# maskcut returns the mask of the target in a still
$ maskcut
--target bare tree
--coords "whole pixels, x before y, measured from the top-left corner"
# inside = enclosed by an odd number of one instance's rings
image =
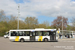
[[[62,16],[58,16],[57,19],[56,19],[52,22],[52,26],[55,28],[59,28],[62,29]],[[68,20],[68,18],[63,17],[63,29],[66,29]]]

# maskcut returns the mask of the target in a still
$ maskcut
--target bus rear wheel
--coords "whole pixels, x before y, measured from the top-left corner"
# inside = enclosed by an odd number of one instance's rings
[[[46,42],[48,42],[48,39],[46,38],[43,40]]]

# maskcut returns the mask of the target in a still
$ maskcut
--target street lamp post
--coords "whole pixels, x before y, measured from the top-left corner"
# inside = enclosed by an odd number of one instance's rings
[[[19,19],[20,13],[19,9],[20,7],[18,3],[18,12],[17,23],[17,29],[19,29]]]

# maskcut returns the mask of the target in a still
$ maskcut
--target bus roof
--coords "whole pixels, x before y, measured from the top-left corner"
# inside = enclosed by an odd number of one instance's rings
[[[18,29],[16,30],[9,30],[12,31],[56,31],[56,29]]]

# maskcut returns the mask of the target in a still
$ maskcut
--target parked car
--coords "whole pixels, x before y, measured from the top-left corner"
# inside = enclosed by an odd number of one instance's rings
[[[6,32],[4,36],[4,38],[9,38],[9,32]]]
[[[7,35],[4,35],[4,38],[8,38],[9,37],[8,33]]]

